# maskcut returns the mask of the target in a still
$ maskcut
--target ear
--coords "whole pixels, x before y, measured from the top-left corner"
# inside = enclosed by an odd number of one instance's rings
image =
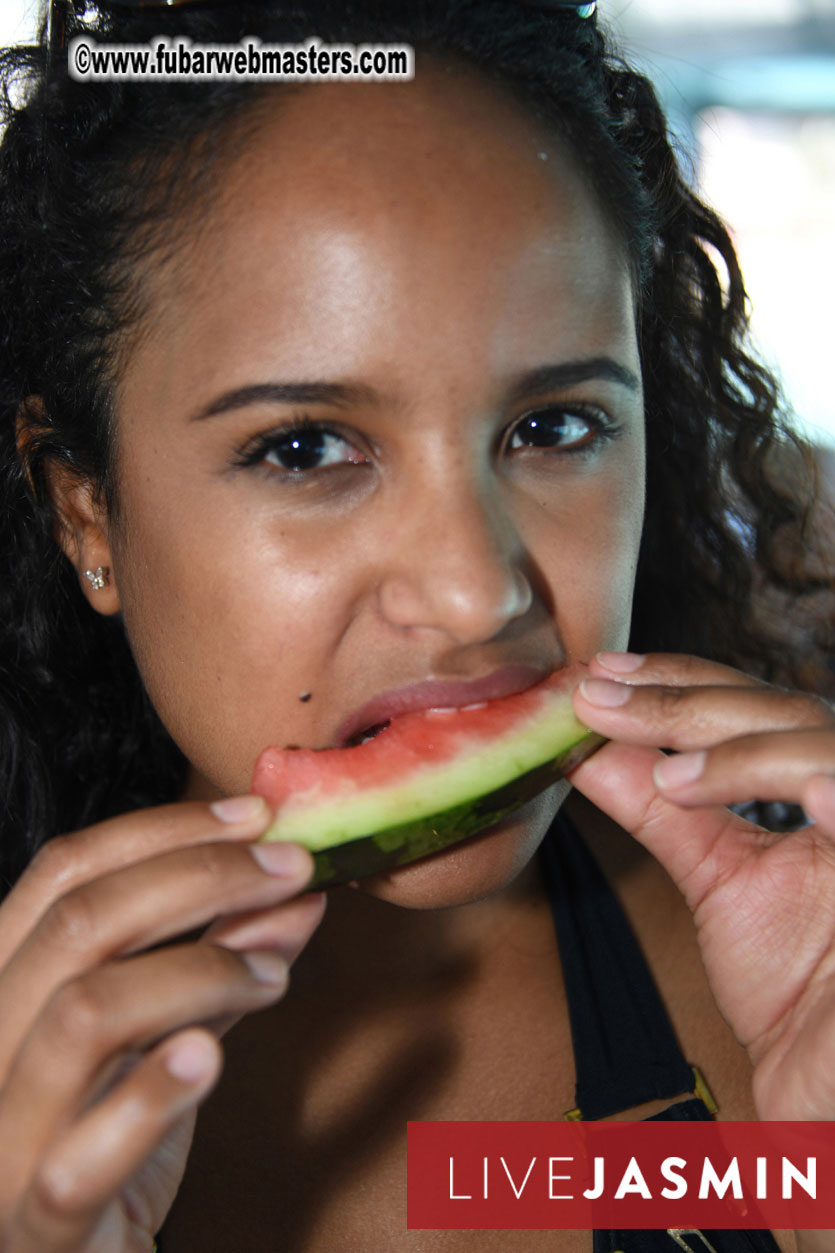
[[[88,479],[80,479],[65,467],[47,460],[46,475],[55,516],[55,537],[77,573],[82,591],[93,609],[106,616],[118,613],[121,609],[109,541],[109,522],[106,508]]]
[[[109,522],[106,508],[93,484],[53,457],[47,456],[44,461],[45,480],[52,505],[54,521],[53,536],[77,572],[82,593],[97,612],[107,615],[116,614],[121,609],[114,573],[109,541]],[[37,419],[42,412],[41,398],[30,398],[19,414],[17,421],[17,441],[18,453],[31,487],[32,481],[29,465],[32,446],[43,426]]]

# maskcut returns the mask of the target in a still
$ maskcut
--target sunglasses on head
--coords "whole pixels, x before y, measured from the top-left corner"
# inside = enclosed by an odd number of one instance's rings
[[[82,13],[87,7],[86,0],[49,0],[47,19],[47,46],[50,62],[55,51],[66,47],[66,15],[70,8]],[[237,0],[103,0],[96,8],[108,10],[170,9],[192,5],[202,5],[206,7],[229,6]],[[524,7],[555,12],[564,11],[581,19],[593,17],[597,7],[597,2],[584,2],[576,0],[517,0]]]

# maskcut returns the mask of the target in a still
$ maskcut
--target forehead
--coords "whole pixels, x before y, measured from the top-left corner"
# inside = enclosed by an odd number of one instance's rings
[[[398,352],[413,345],[437,357],[488,346],[500,370],[502,353],[517,359],[529,339],[531,355],[541,356],[540,338],[557,334],[560,352],[589,351],[633,330],[632,291],[626,253],[576,162],[561,141],[499,89],[457,66],[421,62],[410,83],[326,84],[274,96],[242,149],[224,163],[212,209],[153,323],[152,339],[173,364],[181,347],[224,342],[225,362],[206,359],[206,370],[229,369],[237,348],[242,371],[253,369],[253,354],[296,375],[321,375],[325,348],[331,373],[352,372],[373,353],[382,328],[398,340]]]

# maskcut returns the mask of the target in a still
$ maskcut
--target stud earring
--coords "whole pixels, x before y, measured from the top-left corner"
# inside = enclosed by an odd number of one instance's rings
[[[99,566],[95,571],[87,570],[84,572],[85,576],[89,581],[93,589],[100,590],[104,588],[109,582],[109,568]]]

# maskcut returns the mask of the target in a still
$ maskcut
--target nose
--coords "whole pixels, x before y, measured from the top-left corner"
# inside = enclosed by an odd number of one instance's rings
[[[379,606],[384,619],[399,628],[440,632],[457,645],[475,644],[493,639],[511,622],[526,615],[533,602],[532,585],[525,571],[525,550],[517,530],[492,485],[462,487],[460,482],[426,494],[419,510],[402,503],[399,520],[390,536],[385,574],[379,586]]]

